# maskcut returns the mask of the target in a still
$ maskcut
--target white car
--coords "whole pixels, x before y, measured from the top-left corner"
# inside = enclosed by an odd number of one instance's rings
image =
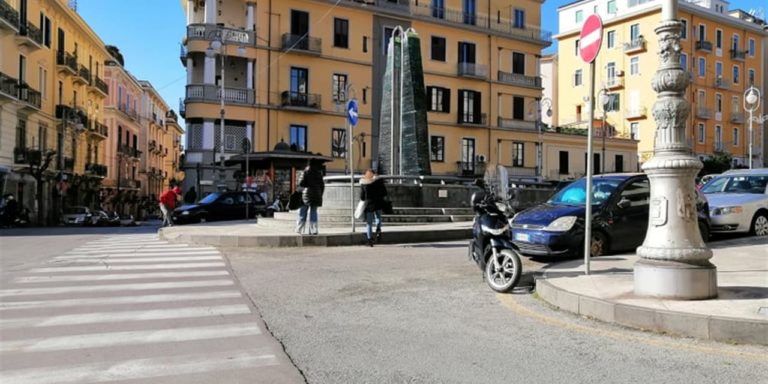
[[[64,225],[76,225],[81,226],[92,225],[92,220],[93,214],[88,207],[75,206],[66,209],[61,219]]]
[[[710,208],[711,229],[712,233],[730,233],[737,232],[748,233],[759,236],[768,236],[768,169],[763,168],[759,169],[751,169],[731,170],[717,176],[702,187],[702,191],[708,199]]]

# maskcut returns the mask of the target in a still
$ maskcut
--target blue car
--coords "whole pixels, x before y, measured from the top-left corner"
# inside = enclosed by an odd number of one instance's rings
[[[593,176],[593,226],[591,248],[591,255],[596,256],[603,255],[613,251],[633,250],[644,242],[648,224],[650,192],[650,184],[646,175],[641,173],[625,174],[606,174]],[[522,254],[530,256],[570,257],[583,255],[586,179],[582,178],[573,182],[558,192],[546,202],[518,213],[512,220],[512,241]],[[708,205],[701,195],[697,206],[699,214],[699,227],[704,240],[708,239],[709,229]]]

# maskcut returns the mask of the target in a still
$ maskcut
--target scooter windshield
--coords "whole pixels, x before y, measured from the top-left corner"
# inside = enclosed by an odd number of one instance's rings
[[[508,170],[502,165],[490,165],[486,168],[485,177],[484,175],[485,184],[491,192],[501,199],[505,200],[508,198],[509,184]]]

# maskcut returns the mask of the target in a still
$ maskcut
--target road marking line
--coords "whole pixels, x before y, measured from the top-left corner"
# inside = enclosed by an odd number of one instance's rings
[[[220,271],[198,271],[176,272],[153,272],[141,273],[119,274],[100,274],[78,275],[54,276],[28,276],[15,279],[15,282],[24,284],[33,283],[58,282],[95,281],[123,280],[142,279],[196,277],[225,276],[229,275],[229,271],[224,270]]]
[[[254,350],[244,351],[229,351],[210,353],[153,358],[127,360],[115,362],[105,362],[68,366],[13,370],[3,372],[2,376],[4,384],[43,384],[90,383],[148,379],[162,377],[170,377],[179,375],[198,374],[217,371],[232,370],[278,365],[278,361],[267,347]]]
[[[74,258],[68,259],[58,259],[50,264],[63,264],[63,262],[72,263],[86,263],[90,264],[97,263],[101,264],[106,263],[112,264],[115,263],[126,263],[149,262],[175,262],[194,261],[217,260],[222,260],[222,257],[217,255],[211,256],[203,255],[205,256],[168,257],[117,257],[117,258],[105,256],[105,257]]]
[[[260,335],[262,333],[257,323],[245,323],[243,324],[221,325],[154,330],[132,331],[74,335],[45,338],[4,341],[0,346],[0,352],[4,353],[13,352],[36,352],[74,350],[92,348],[111,347],[133,345],[143,345],[156,343],[177,342]]]
[[[66,266],[38,268],[31,269],[26,273],[52,273],[75,272],[110,271],[146,270],[165,270],[201,268],[218,268],[227,266],[222,262],[203,262],[160,264],[117,265],[113,266],[109,265],[109,260],[105,260],[102,265],[92,266]]]
[[[65,293],[90,292],[132,291],[186,288],[211,287],[229,286],[234,285],[234,281],[230,279],[218,279],[214,280],[189,281],[173,282],[143,283],[111,284],[93,285],[62,287],[28,288],[18,289],[10,289],[0,290],[0,297],[26,296],[33,295],[47,295]]]
[[[0,318],[0,325],[4,328],[17,328],[63,326],[102,323],[113,323],[133,321],[161,320],[195,318],[247,314],[251,313],[249,307],[243,304],[235,304],[231,305],[209,306],[201,306],[163,309],[108,312],[99,312],[42,317],[20,318]]]
[[[55,260],[62,260],[74,258],[89,258],[112,257],[147,257],[151,256],[155,257],[172,256],[189,256],[212,255],[220,255],[218,251],[182,251],[178,252],[133,252],[129,253],[125,252],[107,253],[109,252],[95,253],[69,253],[52,258]]]
[[[29,309],[42,308],[60,308],[65,307],[132,304],[190,301],[217,299],[241,298],[242,294],[238,291],[215,291],[213,292],[187,293],[177,294],[165,294],[134,296],[124,296],[93,298],[33,301],[7,302],[0,302],[0,311],[7,310]]]

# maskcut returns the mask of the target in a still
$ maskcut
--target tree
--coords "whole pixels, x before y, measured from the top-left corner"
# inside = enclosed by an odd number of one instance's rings
[[[732,154],[725,152],[715,152],[711,158],[703,160],[703,169],[699,172],[699,176],[710,174],[718,174],[732,168]]]
[[[44,219],[43,201],[44,195],[43,180],[45,173],[50,166],[56,153],[54,150],[48,150],[44,153],[38,150],[25,149],[26,154],[25,158],[26,162],[29,166],[29,173],[32,175],[36,182],[37,219],[38,224],[42,223]]]

